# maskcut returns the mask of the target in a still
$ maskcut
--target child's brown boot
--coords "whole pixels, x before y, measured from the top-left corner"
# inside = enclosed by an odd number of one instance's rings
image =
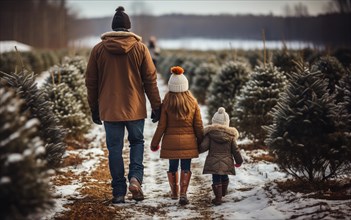
[[[191,171],[183,171],[182,169],[181,173],[180,182],[180,195],[179,204],[181,205],[185,205],[189,203],[188,199],[187,198],[187,191],[191,176]]]
[[[178,172],[167,172],[168,179],[171,190],[171,198],[174,199],[178,199],[179,195],[179,187],[178,180],[179,182]]]
[[[222,196],[224,197],[227,193],[228,186],[229,182],[229,178],[227,181],[222,182]]]
[[[222,203],[222,184],[220,183],[218,184],[213,184],[212,187],[215,197],[212,201],[213,204],[217,205],[221,205]]]

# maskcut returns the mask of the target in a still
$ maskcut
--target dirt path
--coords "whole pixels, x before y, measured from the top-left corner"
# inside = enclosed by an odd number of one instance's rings
[[[106,145],[103,142],[101,148],[103,155],[99,155],[94,167],[88,172],[84,172],[77,175],[74,171],[65,170],[58,174],[54,179],[54,184],[65,186],[77,181],[77,195],[64,196],[69,200],[70,204],[66,204],[67,211],[62,212],[55,215],[54,219],[109,219],[152,218],[183,219],[185,215],[189,219],[197,219],[195,218],[207,219],[216,217],[209,207],[212,194],[209,176],[202,175],[202,162],[205,155],[201,155],[200,158],[193,159],[192,168],[193,173],[188,192],[190,204],[184,206],[180,206],[177,200],[171,200],[169,196],[170,190],[167,178],[168,160],[160,159],[159,152],[152,152],[149,148],[153,133],[155,131],[157,124],[152,123],[150,119],[146,119],[145,124],[145,131],[144,176],[143,189],[145,196],[145,201],[137,202],[131,199],[131,195],[128,191],[125,204],[116,205],[112,205],[110,201],[112,197],[110,183],[111,179],[108,166]],[[68,152],[68,156],[65,160],[67,166],[71,167],[75,165],[77,166],[87,158],[82,157],[74,150]],[[123,156],[127,175],[128,171],[129,157],[129,146],[126,139],[125,143]],[[160,79],[159,87],[162,98],[166,91],[166,87]],[[96,132],[105,132],[101,128]],[[148,111],[150,112],[150,105]]]

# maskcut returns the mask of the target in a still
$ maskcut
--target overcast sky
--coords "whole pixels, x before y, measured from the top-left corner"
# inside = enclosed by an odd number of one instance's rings
[[[193,14],[213,14],[265,14],[284,15],[284,6],[288,5],[292,8],[297,4],[302,3],[307,6],[310,15],[316,15],[324,12],[326,5],[330,0],[204,0],[189,0],[185,1],[169,0],[132,0],[128,1],[106,0],[68,0],[68,6],[77,13],[80,18],[87,18],[98,17],[113,16],[116,8],[119,6],[123,6],[129,15],[138,14],[141,12],[147,12],[145,14],[158,15],[174,13]]]

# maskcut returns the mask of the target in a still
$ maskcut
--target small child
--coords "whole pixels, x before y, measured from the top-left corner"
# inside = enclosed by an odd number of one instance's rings
[[[151,143],[151,150],[154,151],[158,150],[161,139],[162,137],[162,145],[160,155],[161,158],[169,159],[169,170],[167,173],[168,179],[171,189],[171,199],[179,199],[179,204],[184,205],[189,203],[186,194],[190,179],[192,174],[190,170],[191,164],[191,159],[199,157],[198,147],[202,140],[203,136],[203,125],[199,106],[196,100],[188,89],[188,81],[183,73],[184,71],[181,67],[177,66],[170,69],[172,74],[168,82],[169,91],[164,98],[161,109],[161,116],[156,130]],[[178,173],[179,161],[181,166],[180,181],[180,192],[179,194]]]
[[[239,136],[237,129],[233,127],[229,127],[229,116],[221,106],[212,118],[212,125],[209,125],[204,128],[204,138],[199,149],[200,154],[209,150],[208,156],[206,157],[203,174],[212,174],[212,187],[215,197],[212,201],[215,205],[220,205],[222,202],[222,196],[226,196],[229,182],[229,178],[228,175],[235,175],[235,167],[239,167],[243,162],[243,160],[236,143]],[[234,164],[233,156],[234,157],[236,164]]]

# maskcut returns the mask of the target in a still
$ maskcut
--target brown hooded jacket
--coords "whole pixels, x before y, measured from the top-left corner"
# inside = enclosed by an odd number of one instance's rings
[[[150,102],[152,109],[159,109],[161,102],[156,80],[157,78],[156,69],[146,45],[141,42],[141,37],[131,32],[113,31],[104,33],[101,37],[102,41],[92,49],[86,72],[86,85],[88,93],[88,102],[92,110],[99,108],[100,119],[103,121],[127,121],[143,119],[147,117],[145,92]]]

